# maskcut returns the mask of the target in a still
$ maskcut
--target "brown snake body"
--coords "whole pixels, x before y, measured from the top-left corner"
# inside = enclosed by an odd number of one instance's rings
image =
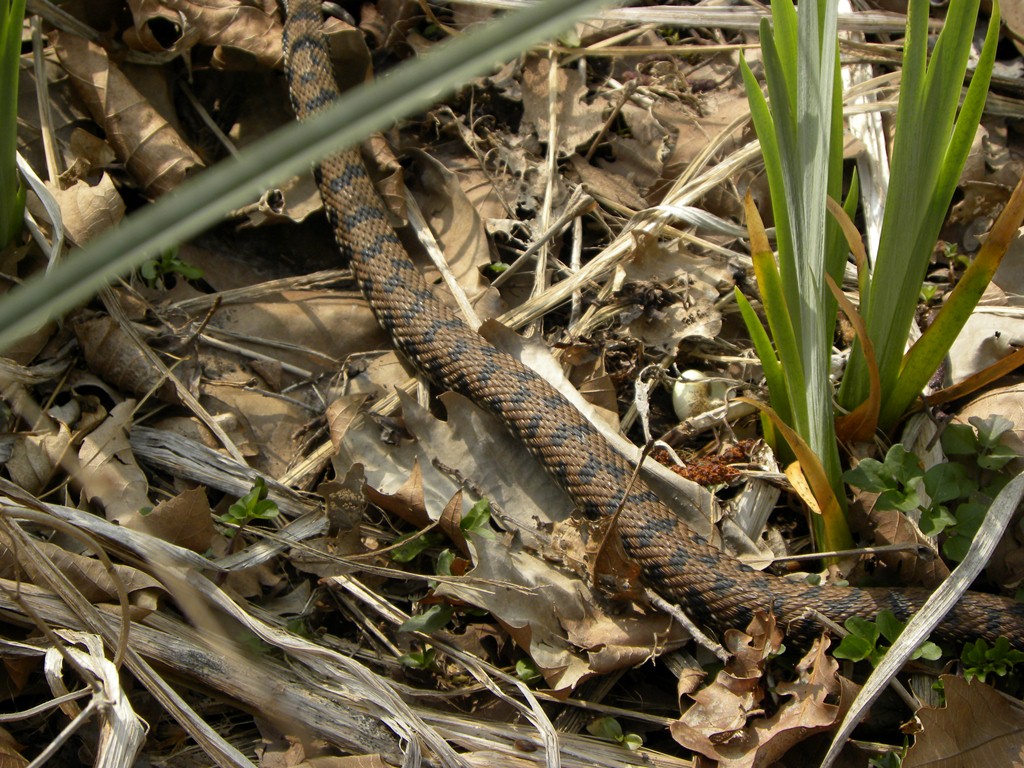
[[[588,516],[610,516],[619,508],[625,488],[632,487],[619,512],[617,531],[628,555],[641,566],[646,581],[667,600],[680,604],[697,623],[716,628],[745,627],[756,609],[773,609],[790,636],[806,640],[820,632],[820,626],[806,611],[812,607],[839,623],[854,615],[870,619],[886,608],[905,621],[929,595],[930,590],[913,588],[899,590],[803,585],[751,569],[695,534],[638,479],[631,487],[632,467],[563,396],[529,368],[490,345],[436,298],[398,240],[357,150],[348,150],[324,159],[317,174],[326,214],[377,319],[391,336],[396,347],[438,386],[460,392],[500,418]],[[301,120],[334,102],[338,94],[324,37],[319,0],[289,0],[284,39],[287,71],[293,107]],[[1024,603],[972,592],[953,609],[935,634],[937,640],[962,641],[978,637],[1005,636],[1018,646],[1024,641]]]

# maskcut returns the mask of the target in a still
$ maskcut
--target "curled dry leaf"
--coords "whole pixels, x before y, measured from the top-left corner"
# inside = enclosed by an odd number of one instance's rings
[[[73,34],[58,31],[55,35],[55,48],[62,65],[67,71],[77,93],[85,102],[94,120],[101,125],[117,156],[147,196],[157,197],[174,189],[200,164],[197,157],[173,127],[164,119],[111,61],[103,48]]]
[[[141,621],[157,607],[157,603],[164,590],[159,581],[143,571],[126,565],[114,564],[114,576],[107,570],[105,565],[96,558],[67,551],[61,546],[47,542],[37,542],[35,546],[70,581],[86,600],[95,604],[116,604],[118,600],[115,576],[120,581],[128,595],[133,621]],[[19,557],[24,557],[24,553],[8,549],[4,544],[0,543],[0,578],[26,580],[32,583],[30,576],[33,570],[20,564]],[[49,584],[44,580],[38,586],[49,589]]]
[[[75,479],[82,486],[83,498],[103,509],[107,519],[137,530],[143,529],[141,510],[150,506],[148,494],[149,490],[147,478],[136,462],[128,438],[128,433],[136,404],[134,400],[126,400],[113,408],[107,418],[83,440],[79,455],[80,470]]]
[[[92,185],[81,179],[76,180],[70,187],[64,188],[48,185],[53,196],[60,206],[61,216],[68,237],[77,245],[83,245],[94,237],[119,223],[125,216],[125,204],[116,189],[110,176],[104,172],[97,184]]]
[[[680,744],[731,768],[772,765],[796,744],[816,733],[832,727],[840,716],[842,702],[848,702],[856,686],[837,675],[838,665],[826,652],[830,644],[826,638],[819,639],[797,665],[797,679],[790,683],[778,683],[775,692],[788,698],[767,718],[766,709],[771,706],[762,678],[767,658],[779,649],[782,637],[772,617],[759,612],[745,634],[736,631],[726,632],[726,645],[734,656],[713,683],[691,695],[695,703],[669,729]]]
[[[59,463],[70,445],[72,437],[70,430],[66,424],[57,421],[51,429],[39,429],[35,432],[18,436],[11,450],[11,454],[5,465],[11,481],[29,493],[35,495],[40,494],[46,487],[58,468]]]
[[[254,61],[264,67],[279,68],[282,61],[281,28],[275,0],[257,0],[241,3],[236,0],[129,0],[135,27],[125,33],[125,42],[130,46],[144,51],[184,53],[198,44],[215,46],[214,62],[220,67]]]
[[[106,315],[92,316],[83,312],[78,314],[72,326],[80,345],[87,365],[97,376],[125,392],[142,397],[152,393],[161,400],[171,403],[180,403],[175,386],[165,379],[162,373],[151,366],[149,358],[115,320]],[[179,370],[177,374],[180,378],[183,372]]]
[[[501,311],[501,300],[496,291],[489,287],[479,271],[491,263],[489,243],[483,222],[461,186],[459,178],[427,153],[418,152],[414,154],[415,162],[410,189],[415,195],[426,220],[443,251],[449,268],[470,302],[483,318],[494,317]]]

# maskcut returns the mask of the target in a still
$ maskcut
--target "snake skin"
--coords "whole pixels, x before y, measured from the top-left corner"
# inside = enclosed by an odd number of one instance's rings
[[[317,175],[327,217],[377,319],[393,339],[394,345],[438,386],[464,394],[501,419],[589,517],[614,515],[633,470],[563,396],[523,364],[492,347],[436,298],[398,240],[357,149],[331,155],[320,164]],[[886,608],[905,621],[930,594],[926,589],[893,590],[803,585],[750,569],[693,532],[638,479],[621,508],[617,529],[627,554],[641,566],[646,582],[667,600],[680,604],[697,623],[714,629],[745,628],[756,609],[773,609],[790,636],[805,641],[822,630],[806,609],[814,608],[839,623],[854,615],[870,619]],[[325,41],[319,0],[289,0],[284,45],[291,98],[298,118],[305,119],[333,102],[338,94]],[[1024,603],[972,592],[956,606],[933,636],[941,642],[1005,636],[1018,646],[1024,641]]]

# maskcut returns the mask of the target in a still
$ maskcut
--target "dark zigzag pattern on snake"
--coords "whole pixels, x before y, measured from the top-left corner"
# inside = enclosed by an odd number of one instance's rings
[[[328,220],[379,323],[389,332],[395,346],[438,386],[462,393],[500,418],[588,516],[609,516],[617,509],[633,469],[563,397],[533,371],[490,345],[436,298],[398,240],[356,149],[331,155],[321,163],[317,175]],[[714,628],[745,627],[756,609],[773,609],[791,637],[806,640],[821,630],[805,609],[814,608],[839,623],[854,615],[870,619],[886,608],[903,621],[925,600],[930,591],[916,588],[896,590],[803,585],[750,569],[694,533],[640,481],[635,483],[619,514],[617,530],[627,554],[641,566],[646,582],[667,600],[680,604],[696,622]],[[338,93],[321,29],[322,18],[318,0],[289,0],[284,39],[287,72],[293,106],[300,120],[333,103]],[[1024,603],[972,592],[955,607],[934,635],[941,641],[1007,636],[1015,645],[1024,642]]]

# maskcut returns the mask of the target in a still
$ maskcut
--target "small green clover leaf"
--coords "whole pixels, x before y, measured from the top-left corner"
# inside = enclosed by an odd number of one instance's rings
[[[425,670],[429,670],[434,668],[436,660],[436,652],[433,647],[427,646],[422,650],[409,652],[398,657],[398,661],[405,666],[414,669]]]
[[[941,444],[944,452],[948,455],[977,455],[979,446],[975,431],[970,425],[955,423],[949,423],[944,429],[941,436]]]
[[[968,643],[964,645],[961,656],[966,680],[978,679],[982,682],[986,682],[986,677],[990,674],[1002,677],[1010,673],[1016,665],[1024,661],[1024,652],[1019,651],[1011,648],[1008,641],[1005,637],[998,637],[990,649],[984,639],[980,638],[973,643]]]
[[[170,275],[177,274],[187,280],[197,280],[203,277],[203,270],[180,259],[176,248],[164,252],[159,257],[146,261],[139,269],[139,274],[151,289],[163,287],[164,279]]]
[[[923,474],[918,457],[897,443],[892,446],[887,453],[883,463],[871,458],[861,460],[856,467],[844,473],[844,479],[849,483],[866,491],[880,493],[875,505],[879,510],[896,509],[905,512],[915,510],[921,506],[921,499],[917,492]]]
[[[452,576],[451,568],[456,558],[456,554],[453,550],[446,548],[438,555],[435,567],[435,574],[442,576]]]
[[[902,764],[902,752],[894,750],[886,752],[877,757],[869,758],[868,763],[869,768],[899,768]]]
[[[429,529],[421,531],[416,531],[400,536],[390,551],[390,558],[397,563],[409,563],[426,550],[441,545],[444,541],[444,537],[437,531],[433,529]]]
[[[944,463],[933,466],[924,473],[924,483],[925,489],[933,503],[941,504],[951,500],[968,497],[976,488],[976,484],[968,475],[967,470],[962,464],[954,463]]]
[[[620,744],[628,749],[633,750],[640,748],[643,744],[642,738],[634,733],[624,733],[618,721],[611,717],[600,717],[587,725],[588,732],[600,739]]]
[[[892,612],[886,610],[880,612],[874,622],[858,617],[850,617],[844,624],[850,634],[843,638],[834,653],[835,657],[856,661],[868,660],[873,666],[877,666],[888,649],[903,631],[905,624],[896,619]],[[941,657],[941,647],[927,640],[915,650],[911,657],[913,659],[935,660]],[[878,645],[881,638],[887,640],[889,645]]]
[[[392,560],[397,563],[408,563],[428,549],[441,546],[445,540],[444,536],[438,531],[432,528],[406,534],[398,538],[390,553]],[[460,529],[465,533],[473,533],[486,538],[493,538],[494,534],[489,527],[491,513],[490,504],[485,498],[473,505],[460,521]],[[443,552],[438,561],[437,569],[449,568],[454,558],[454,554],[445,555]],[[437,575],[451,575],[450,570],[436,570]]]
[[[943,432],[941,440],[944,451],[950,455],[963,455],[974,456],[977,464],[981,468],[996,471],[1003,469],[1009,462],[1018,457],[1018,453],[1012,448],[1002,443],[1002,436],[1013,428],[1013,423],[1001,415],[994,415],[987,418],[971,417],[968,424],[948,424]]]
[[[942,550],[946,557],[955,562],[960,562],[964,559],[977,532],[980,528],[987,514],[991,501],[978,494],[974,494],[972,500],[959,504],[956,508],[955,514],[957,522],[955,527],[943,543]]]
[[[957,517],[946,507],[946,502],[969,497],[977,488],[974,480],[970,478],[965,467],[957,463],[936,464],[924,473],[924,488],[931,500],[930,506],[922,511],[920,522],[920,528],[925,535],[936,536],[948,527],[957,525]]]

